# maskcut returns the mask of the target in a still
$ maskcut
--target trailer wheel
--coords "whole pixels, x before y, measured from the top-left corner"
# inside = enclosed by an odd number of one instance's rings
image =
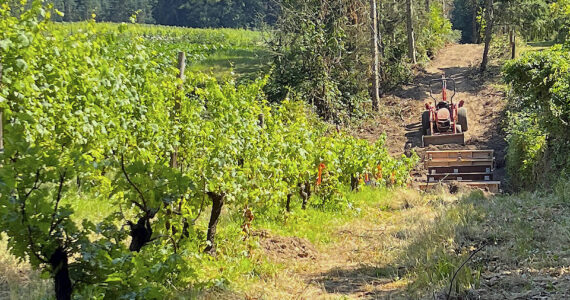
[[[468,130],[468,122],[467,109],[463,107],[458,109],[458,119],[457,121],[459,125],[461,125],[462,132],[467,132]]]
[[[429,135],[428,132],[430,129],[430,111],[424,111],[422,115],[422,134],[425,135]]]

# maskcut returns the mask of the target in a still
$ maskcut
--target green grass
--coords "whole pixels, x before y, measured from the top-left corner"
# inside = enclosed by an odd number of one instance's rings
[[[236,76],[240,79],[252,80],[256,78],[263,77],[268,71],[268,64],[270,60],[270,55],[268,51],[262,48],[247,48],[241,49],[224,50],[218,51],[208,56],[203,60],[190,66],[188,70],[195,72],[201,72],[210,73],[219,79],[223,79],[232,78]]]
[[[269,71],[268,67],[270,58],[270,53],[264,42],[266,38],[262,32],[242,29],[207,29],[185,28],[154,25],[132,24],[94,23],[93,25],[96,31],[102,34],[113,34],[118,36],[118,42],[129,41],[136,37],[142,38],[147,46],[157,51],[157,57],[162,57],[166,65],[175,65],[177,55],[179,51],[185,52],[187,56],[187,70],[193,72],[202,72],[211,73],[219,79],[230,77],[236,77],[241,80],[251,80],[263,76]],[[51,32],[58,32],[64,34],[75,33],[89,29],[90,23],[86,22],[77,22],[79,23],[52,24]]]
[[[542,51],[547,49],[557,44],[553,41],[542,41],[540,42],[529,42],[522,46],[519,52],[520,54],[527,52],[538,51]]]
[[[352,204],[349,208],[333,211],[310,208],[304,211],[300,209],[299,199],[295,199],[292,212],[285,213],[282,205],[276,206],[274,217],[256,219],[253,224],[253,231],[268,231],[271,237],[300,237],[314,246],[319,256],[314,260],[276,260],[260,244],[262,238],[254,235],[245,240],[241,227],[244,218],[239,214],[223,214],[218,229],[218,256],[212,257],[197,253],[188,258],[188,262],[196,271],[196,278],[189,289],[175,293],[176,298],[241,298],[254,297],[289,299],[301,296],[308,298],[328,297],[341,299],[355,296],[350,289],[344,293],[324,289],[334,283],[345,288],[356,286],[373,296],[406,299],[445,293],[452,275],[473,250],[484,243],[486,247],[479,253],[459,272],[455,282],[454,294],[465,296],[483,285],[485,273],[496,272],[493,266],[500,265],[500,271],[524,268],[557,270],[565,267],[570,260],[568,249],[570,238],[568,233],[570,190],[570,183],[561,182],[553,188],[553,194],[529,193],[493,196],[477,191],[452,196],[443,190],[427,195],[410,189],[389,190],[365,187],[359,192],[345,194]],[[9,286],[13,299],[22,299],[13,295],[24,293],[25,298],[33,299],[50,293],[50,282],[42,279],[25,262],[19,263],[7,253],[3,242],[0,249],[0,266],[6,270],[0,278],[0,287]],[[113,209],[105,200],[80,197],[67,203],[77,209],[77,216],[98,219],[103,215],[96,213]],[[510,280],[519,282],[527,289],[535,288],[531,278],[520,278],[514,273],[503,278],[504,284],[496,288],[497,296],[503,290],[515,292],[516,288]],[[205,232],[209,213],[206,209],[196,225],[197,230]],[[556,293],[557,286],[552,285],[543,287]],[[495,290],[489,288],[486,295],[494,295]]]

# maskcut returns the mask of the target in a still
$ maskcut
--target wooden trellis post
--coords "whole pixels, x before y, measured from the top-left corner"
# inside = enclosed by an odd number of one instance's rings
[[[178,52],[178,64],[179,74],[178,78],[183,82],[185,78],[184,74],[185,70],[186,63],[185,52]],[[170,165],[173,169],[178,167],[178,147],[175,148],[171,155],[171,160]],[[177,120],[180,113],[181,107],[181,102],[183,97],[180,97],[175,100],[174,113],[174,119]],[[178,88],[179,90],[183,90],[183,83],[181,83]]]

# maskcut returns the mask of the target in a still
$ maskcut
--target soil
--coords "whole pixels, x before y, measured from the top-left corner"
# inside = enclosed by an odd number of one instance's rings
[[[486,74],[481,74],[478,69],[481,61],[483,49],[482,45],[463,44],[446,46],[423,70],[418,70],[413,81],[392,92],[386,94],[381,101],[385,114],[360,126],[355,133],[359,137],[374,141],[384,132],[387,136],[387,145],[392,155],[400,155],[414,149],[422,159],[426,149],[422,148],[421,117],[422,113],[425,109],[425,103],[432,102],[429,85],[431,80],[440,78],[443,74],[456,80],[456,94],[452,101],[456,102],[463,101],[468,111],[469,129],[465,136],[466,145],[453,145],[431,146],[429,150],[460,149],[494,149],[496,161],[495,179],[505,181],[505,152],[506,146],[505,135],[501,123],[506,105],[505,92],[500,89],[499,68],[493,65]],[[425,180],[425,174],[421,168],[415,171],[416,181]],[[441,97],[441,93],[435,94],[438,88],[434,87],[433,92],[435,98]]]
[[[275,261],[288,261],[297,259],[304,260],[316,260],[318,252],[308,240],[296,237],[286,237],[274,235],[265,230],[254,231],[252,235],[259,238],[259,242],[261,247],[268,256]]]

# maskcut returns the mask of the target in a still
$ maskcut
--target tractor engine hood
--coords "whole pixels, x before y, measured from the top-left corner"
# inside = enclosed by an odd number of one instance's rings
[[[437,119],[440,121],[445,121],[450,119],[450,111],[446,108],[442,108],[437,111]]]

